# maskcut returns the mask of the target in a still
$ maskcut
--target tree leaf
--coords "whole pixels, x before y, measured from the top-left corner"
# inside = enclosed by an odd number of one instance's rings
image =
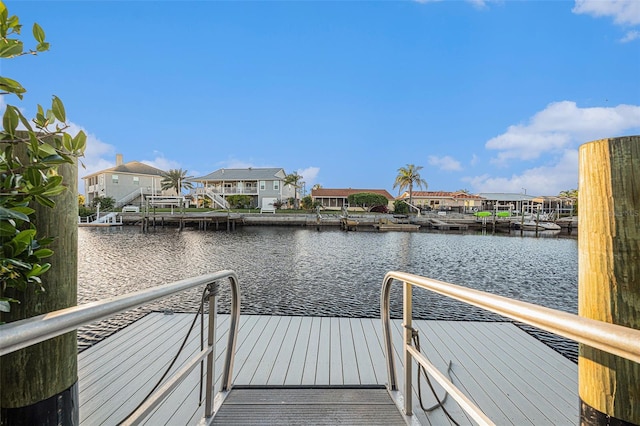
[[[44,42],[45,38],[45,33],[43,29],[36,23],[34,23],[32,29],[34,38],[40,43]]]
[[[36,201],[42,205],[50,208],[54,208],[56,203],[52,200],[46,197],[39,195],[35,195],[34,197]]]
[[[38,152],[39,150],[38,154],[42,157],[53,156],[58,155],[58,154],[54,147],[48,144],[48,143],[44,143],[40,145],[39,144]]]
[[[48,51],[50,47],[50,43],[46,42],[42,42],[44,43],[39,43],[36,48],[37,51],[39,52],[43,52]]]
[[[33,129],[29,120],[18,110],[17,113],[18,111],[19,118],[25,128],[31,133],[33,132]]]
[[[22,41],[14,39],[4,39],[2,43],[0,43],[0,58],[10,58],[22,54],[23,50],[23,45]]]
[[[62,102],[58,97],[54,95],[53,97],[52,106],[52,110],[54,115],[58,121],[62,122],[66,122],[66,117],[65,110],[64,106]]]
[[[8,104],[3,115],[3,127],[5,131],[9,134],[12,139],[15,135],[15,131],[19,123],[19,117],[17,112],[17,108]]]
[[[4,220],[13,219],[29,222],[29,217],[25,214],[21,212],[14,209],[5,208],[0,206],[0,220]]]
[[[15,94],[21,99],[24,97],[21,95],[27,91],[22,87],[20,83],[12,79],[4,77],[0,77],[0,90],[10,93]]]
[[[0,300],[0,312],[10,312],[10,305],[9,300]]]
[[[73,139],[72,147],[73,147],[72,151],[75,152],[81,153],[85,151],[87,137],[83,130],[80,130]]]
[[[39,249],[34,252],[34,255],[40,258],[50,257],[54,253],[53,250],[49,249],[41,248],[43,249]]]
[[[15,226],[10,223],[12,222],[6,221],[0,221],[0,236],[3,237],[13,237],[18,232]]]

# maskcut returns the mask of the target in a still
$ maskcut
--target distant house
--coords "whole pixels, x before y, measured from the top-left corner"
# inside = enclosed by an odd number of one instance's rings
[[[350,188],[346,189],[339,189],[319,188],[317,189],[312,189],[311,194],[312,199],[314,202],[318,201],[323,208],[340,210],[345,206],[350,210],[361,209],[356,206],[349,206],[348,199],[349,195],[360,193],[372,193],[382,195],[387,198],[388,202],[387,207],[392,210],[394,198],[387,190],[381,189],[354,189]]]
[[[412,191],[412,204],[422,210],[430,210],[449,211],[463,213],[468,213],[482,209],[484,198],[480,195],[474,195],[461,191],[452,192],[438,191]],[[409,192],[407,191],[397,197],[397,199],[409,201]]]
[[[292,185],[284,185],[286,174],[283,168],[247,168],[245,169],[219,169],[207,175],[190,179],[192,183],[196,184],[195,191],[196,197],[200,200],[207,198],[215,205],[220,208],[230,208],[226,198],[231,195],[247,195],[251,197],[251,206],[255,208],[266,208],[278,200],[283,202],[300,194]]]
[[[96,197],[112,197],[116,202],[115,207],[121,207],[127,204],[141,205],[144,196],[161,194],[161,182],[164,171],[148,165],[135,161],[124,163],[122,154],[117,154],[115,167],[93,173],[83,177],[84,185],[85,203],[90,206]]]
[[[577,198],[554,196],[538,196],[532,200],[536,205],[540,207],[540,213],[560,215],[570,215],[575,213],[575,206],[577,202]]]
[[[537,204],[535,200],[537,197],[519,193],[480,193],[478,195],[484,198],[482,209],[488,211],[509,211],[518,213],[523,211],[527,212],[531,212],[536,208]]]

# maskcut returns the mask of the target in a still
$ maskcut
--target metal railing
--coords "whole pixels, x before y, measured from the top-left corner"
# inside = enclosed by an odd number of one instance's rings
[[[390,329],[390,299],[391,285],[394,280],[403,281],[403,346],[404,376],[403,400],[405,415],[412,415],[412,357],[416,360],[459,404],[479,425],[492,425],[493,423],[476,405],[445,376],[436,369],[412,344],[412,287],[416,286],[498,314],[615,355],[640,363],[640,330],[595,320],[529,303],[523,302],[497,295],[407,273],[392,271],[385,275],[381,291],[381,316],[383,329],[384,347],[387,362],[388,380],[387,386],[391,392],[397,392],[398,388]]]
[[[69,308],[6,324],[0,327],[0,356],[13,352],[74,330],[81,326],[177,293],[204,285],[208,286],[210,290],[208,320],[208,337],[207,348],[201,351],[185,363],[185,366],[175,373],[158,389],[129,417],[122,424],[138,424],[195,368],[202,361],[206,359],[205,419],[213,416],[214,396],[215,335],[217,303],[217,281],[228,279],[231,285],[231,309],[229,333],[221,383],[221,391],[226,391],[230,389],[240,313],[240,300],[238,278],[234,271],[224,270],[218,272],[182,280],[128,294]]]

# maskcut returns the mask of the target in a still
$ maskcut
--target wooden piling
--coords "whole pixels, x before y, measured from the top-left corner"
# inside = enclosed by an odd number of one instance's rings
[[[3,356],[0,360],[0,389],[1,423],[5,425],[56,424],[79,424],[77,374],[77,343],[76,330]],[[78,244],[77,197],[77,164],[60,164],[57,173],[62,176],[66,191],[55,197],[56,208],[44,207],[33,202],[30,206],[36,210],[34,222],[40,237],[48,236],[56,238],[50,247],[55,253],[47,260],[53,267],[41,277],[46,292],[36,293],[31,284],[24,293],[11,287],[5,290],[3,295],[20,300],[20,304],[12,304],[10,312],[2,312],[0,321],[11,322],[77,305],[77,250]]]
[[[582,145],[579,150],[579,289],[579,312],[581,316],[634,328],[640,330],[640,136],[630,136],[598,140]],[[640,364],[607,353],[581,344],[579,354],[579,390],[581,402],[581,425],[640,425]]]

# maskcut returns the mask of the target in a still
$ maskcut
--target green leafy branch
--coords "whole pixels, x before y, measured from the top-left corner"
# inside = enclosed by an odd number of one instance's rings
[[[24,291],[32,284],[36,291],[45,291],[41,276],[52,266],[44,260],[52,255],[53,251],[47,247],[54,239],[39,235],[33,220],[36,210],[29,206],[34,202],[50,208],[56,207],[54,198],[66,190],[62,176],[58,175],[57,168],[60,164],[73,164],[76,158],[83,155],[86,144],[86,134],[80,130],[74,137],[65,131],[70,127],[66,123],[66,113],[63,103],[57,96],[53,96],[51,107],[46,109],[38,104],[36,116],[29,121],[17,106],[7,105],[2,118],[0,137],[0,311],[9,311],[11,302],[19,301],[4,294],[9,287]],[[24,43],[19,38],[22,27],[17,16],[10,16],[4,2],[0,1],[0,58],[8,59],[47,51],[50,46],[45,40],[45,32],[37,23],[33,25],[32,34],[37,43],[35,49],[25,50]],[[17,81],[0,75],[0,95],[14,95],[21,101],[27,90]]]

